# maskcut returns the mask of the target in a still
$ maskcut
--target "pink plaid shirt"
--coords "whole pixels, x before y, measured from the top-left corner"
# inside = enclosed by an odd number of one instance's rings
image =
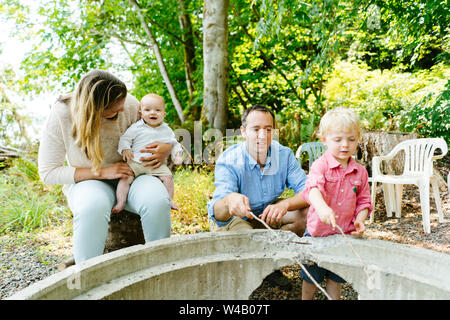
[[[309,195],[310,190],[315,187],[320,191],[325,201],[334,211],[337,216],[336,222],[342,229],[347,234],[355,230],[354,223],[358,213],[366,208],[369,209],[369,216],[372,211],[372,206],[370,198],[370,190],[368,182],[368,174],[366,169],[351,157],[346,170],[328,151],[314,162],[309,173],[305,189],[300,193],[304,200],[310,204]],[[309,233],[314,237],[326,236],[338,233],[340,233],[337,228],[333,231],[332,227],[326,224],[321,222],[319,217],[314,208],[310,206],[307,217],[307,228]]]

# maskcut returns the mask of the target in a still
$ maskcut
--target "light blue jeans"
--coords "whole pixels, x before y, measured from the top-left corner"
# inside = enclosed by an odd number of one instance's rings
[[[106,240],[111,211],[116,201],[116,190],[117,180],[85,180],[72,185],[67,192],[68,203],[74,217],[73,226],[73,247],[75,262],[79,263],[96,256],[103,254]],[[150,175],[140,175],[131,183],[125,210],[136,213],[140,216],[145,240],[147,242],[169,237],[171,228],[170,203],[170,198],[166,188],[158,178]]]

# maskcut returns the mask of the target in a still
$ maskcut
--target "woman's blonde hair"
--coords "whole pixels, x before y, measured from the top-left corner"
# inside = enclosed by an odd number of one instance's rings
[[[71,127],[73,137],[78,146],[84,151],[87,157],[92,163],[92,170],[95,174],[99,174],[100,169],[103,163],[104,157],[100,134],[101,121],[103,112],[125,98],[127,94],[127,89],[125,84],[113,75],[103,70],[92,70],[80,79],[70,99],[72,129]]]
[[[322,139],[324,139],[331,129],[347,131],[354,130],[358,138],[360,137],[360,121],[359,117],[353,110],[346,108],[338,107],[327,112],[322,118],[320,122],[318,136]]]

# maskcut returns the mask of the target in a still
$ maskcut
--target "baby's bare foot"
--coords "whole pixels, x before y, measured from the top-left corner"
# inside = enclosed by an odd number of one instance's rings
[[[179,211],[179,209],[177,205],[176,206],[175,202],[171,201],[170,205],[171,203],[171,210],[175,210]]]
[[[118,203],[112,208],[111,212],[113,213],[117,213],[122,211],[125,207],[125,203],[121,204],[122,203]]]

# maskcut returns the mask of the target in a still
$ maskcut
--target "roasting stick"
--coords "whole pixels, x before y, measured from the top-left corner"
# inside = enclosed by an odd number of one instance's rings
[[[295,257],[295,259],[302,269],[308,276],[313,282],[316,286],[318,288],[322,291],[322,293],[328,298],[326,299],[332,300],[332,299],[327,293],[315,280],[310,274],[307,270],[303,265],[304,264],[300,263]],[[284,240],[280,238],[278,234],[269,226],[262,220],[258,217],[252,212],[250,212],[255,219],[260,222],[270,231],[283,243],[284,243]]]
[[[340,226],[336,224],[336,226],[340,232],[344,237],[344,238],[348,243],[354,254],[358,257],[363,268],[363,270],[366,275],[367,279],[371,278],[370,277],[370,275],[368,273],[367,268],[361,257],[355,250],[350,241],[349,241],[347,236],[343,231]]]

